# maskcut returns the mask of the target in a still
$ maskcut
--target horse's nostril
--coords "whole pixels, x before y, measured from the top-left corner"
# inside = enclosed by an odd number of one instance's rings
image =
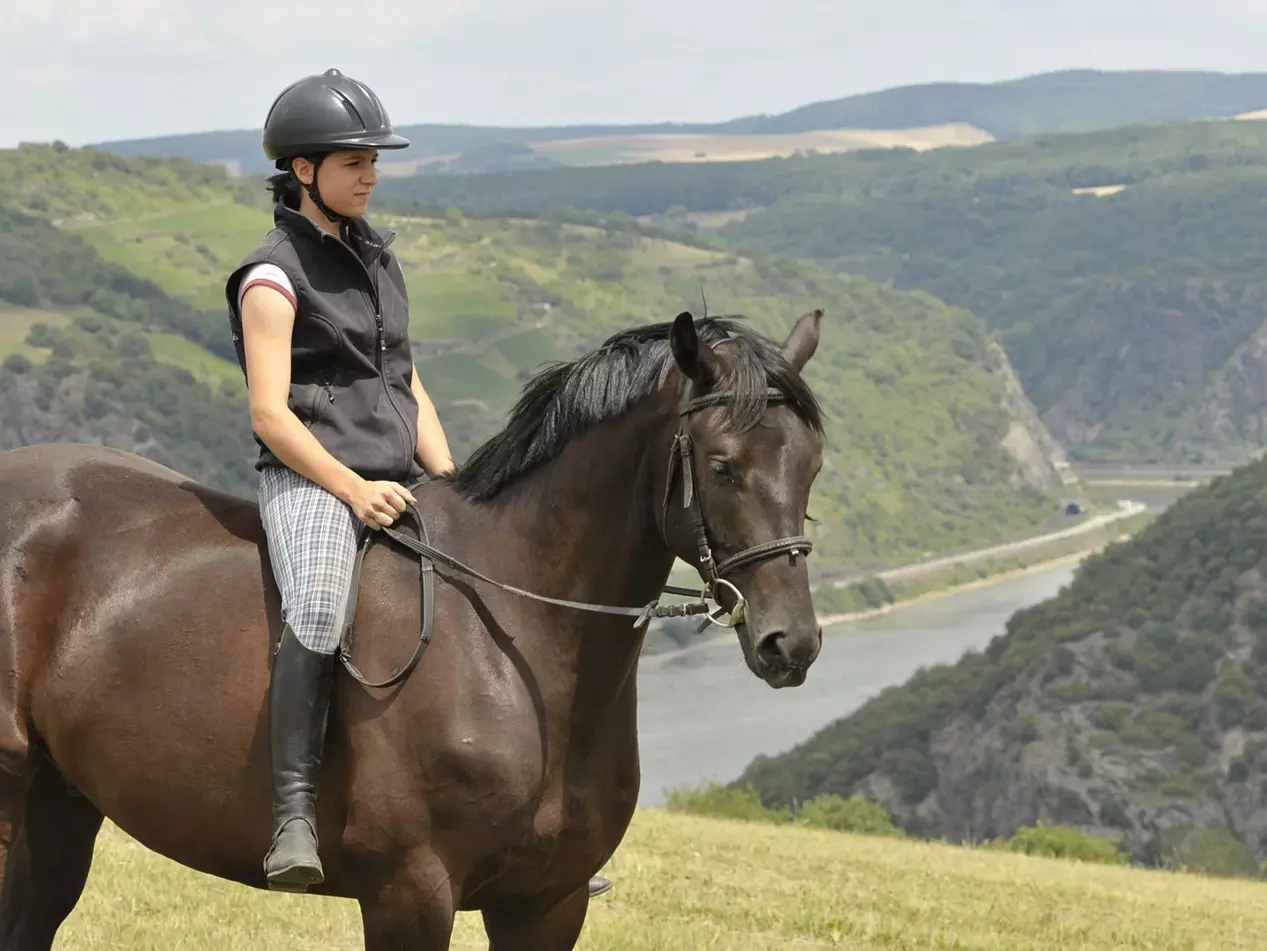
[[[773,631],[762,636],[757,645],[756,652],[760,660],[769,667],[784,666],[789,662],[786,651],[786,637],[784,631]]]

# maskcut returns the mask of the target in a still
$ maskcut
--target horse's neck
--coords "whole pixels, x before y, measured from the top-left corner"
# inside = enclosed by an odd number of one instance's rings
[[[659,527],[656,492],[661,488],[673,422],[656,399],[573,440],[558,457],[527,478],[512,503],[503,510],[506,531],[517,539],[530,540],[524,587],[559,597],[604,605],[641,606],[658,596],[674,562]],[[557,669],[538,671],[543,677],[587,706],[587,697],[599,704],[609,702],[635,667],[643,633],[633,627],[634,618],[560,609],[560,625],[547,630],[522,633],[524,638],[541,640],[544,650],[535,653]]]
[[[572,442],[533,478],[532,501],[517,508],[516,518],[532,525],[529,535],[550,534],[552,543],[537,571],[564,581],[570,598],[613,604],[630,604],[655,597],[667,576],[673,562],[659,527],[654,494],[662,479],[668,451],[669,423],[657,414],[654,406],[643,406],[613,421],[598,425]]]

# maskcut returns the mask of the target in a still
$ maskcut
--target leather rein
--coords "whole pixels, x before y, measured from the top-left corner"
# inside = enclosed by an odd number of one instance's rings
[[[671,444],[662,508],[661,532],[667,537],[670,496],[679,471],[683,482],[683,505],[689,512],[699,560],[699,570],[706,584],[700,589],[665,584],[661,593],[695,597],[699,600],[683,604],[661,605],[658,598],[642,606],[609,606],[544,596],[490,578],[431,545],[426,525],[415,504],[409,502],[405,508],[419,527],[417,540],[391,526],[365,532],[353,568],[350,593],[339,650],[340,660],[353,679],[370,688],[390,687],[404,680],[417,665],[430,641],[434,617],[434,561],[499,589],[537,601],[589,612],[633,617],[635,629],[646,624],[650,619],[707,615],[699,628],[700,632],[710,623],[735,629],[744,623],[746,603],[741,591],[723,576],[745,566],[779,554],[808,555],[814,546],[807,536],[789,536],[758,544],[716,562],[709,540],[694,471],[692,440],[687,430],[690,416],[701,409],[726,403],[735,397],[732,391],[718,391],[687,400],[679,411],[680,424]],[[352,661],[352,620],[355,614],[362,563],[366,553],[381,532],[419,556],[421,619],[419,638],[412,655],[399,669],[380,682],[369,681]],[[727,587],[735,600],[731,608],[710,610],[706,601],[715,598],[719,586]],[[785,393],[775,388],[768,388],[765,396],[772,402],[786,401]],[[730,615],[725,623],[717,620],[723,612]]]

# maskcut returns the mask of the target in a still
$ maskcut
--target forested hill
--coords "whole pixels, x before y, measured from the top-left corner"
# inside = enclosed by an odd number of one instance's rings
[[[577,206],[625,212],[679,225],[716,223],[730,246],[809,258],[904,289],[921,289],[975,312],[996,329],[1048,427],[1073,455],[1087,459],[1242,462],[1262,448],[1267,387],[1261,365],[1267,217],[1260,213],[1267,188],[1267,122],[1204,121],[1028,139],[933,153],[873,152],[717,165],[652,165],[623,169],[578,169],[444,179],[423,177],[387,184],[384,193],[428,204],[468,206],[487,213],[514,207],[526,211],[567,199]]]
[[[1267,73],[1233,74],[1193,71],[1123,71],[1071,70],[1036,75],[997,83],[941,82],[899,87],[812,103],[781,114],[746,116],[718,123],[585,124],[556,127],[489,127],[468,125],[406,124],[399,130],[412,141],[408,157],[457,156],[492,147],[529,146],[572,140],[592,141],[595,147],[568,160],[577,164],[603,164],[613,159],[601,141],[641,135],[784,135],[823,130],[895,130],[958,124],[974,127],[1000,140],[1042,133],[1096,130],[1137,123],[1204,117],[1227,117],[1267,107]],[[248,173],[272,170],[260,153],[258,129],[215,132],[101,143],[99,147],[125,156],[147,155],[233,162]]]
[[[1267,181],[1267,125],[1257,122],[1206,122],[1013,143],[950,156],[912,156],[904,173],[827,193],[791,195],[725,229],[726,238],[743,246],[819,259],[840,270],[863,273],[901,288],[921,289],[975,312],[996,329],[1045,422],[1071,453],[1084,458],[1188,462],[1244,462],[1267,446],[1267,390],[1263,342],[1267,327],[1267,217],[1261,213]]]
[[[1260,460],[1185,496],[1140,534],[1086,561],[1058,597],[1013,615],[1004,634],[956,664],[922,671],[783,755],[755,760],[744,774],[769,802],[804,801],[820,793],[863,794],[885,805],[908,829],[956,841],[1004,836],[1035,822],[1063,823],[1119,839],[1141,862],[1206,864],[1213,857],[1225,871],[1253,873],[1267,856],[1267,461]]]
[[[460,459],[498,426],[527,379],[542,362],[575,356],[620,327],[668,319],[707,296],[710,312],[746,313],[759,329],[781,337],[801,313],[819,305],[827,311],[821,346],[807,373],[829,414],[829,450],[814,500],[815,571],[873,566],[1017,535],[1060,517],[1058,451],[1035,418],[1008,364],[977,318],[924,295],[902,293],[808,263],[750,257],[655,237],[631,220],[470,220],[457,213],[437,218],[385,216],[375,220],[394,229],[411,296],[416,359]],[[0,277],[0,446],[58,438],[109,443],[139,450],[228,489],[252,493],[251,449],[239,369],[223,358],[229,341],[221,288],[226,274],[272,225],[264,205],[216,167],[123,158],[98,151],[29,146],[0,155],[0,261],[17,262]]]

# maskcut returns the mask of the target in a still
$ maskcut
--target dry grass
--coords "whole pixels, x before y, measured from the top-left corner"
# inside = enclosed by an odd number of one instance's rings
[[[907,147],[919,150],[951,146],[972,146],[994,141],[991,135],[970,125],[956,123],[900,130],[822,130],[791,134],[640,134],[617,136],[600,136],[533,143],[532,148],[541,154],[566,162],[573,161],[573,156],[594,153],[609,153],[613,162],[701,162],[758,160],[814,150],[825,154],[869,148]]]
[[[643,809],[608,869],[617,889],[594,902],[579,948],[595,951],[697,951],[701,949],[981,949],[1183,949],[1218,951],[1267,948],[1267,884],[1031,858],[1019,855],[799,829],[720,822]],[[61,951],[164,948],[170,951],[350,951],[361,947],[357,907],[349,901],[262,893],[194,873],[152,854],[109,826],[98,843],[98,858],[85,895],[55,947]],[[477,915],[463,913],[452,946],[463,951],[486,947]]]

